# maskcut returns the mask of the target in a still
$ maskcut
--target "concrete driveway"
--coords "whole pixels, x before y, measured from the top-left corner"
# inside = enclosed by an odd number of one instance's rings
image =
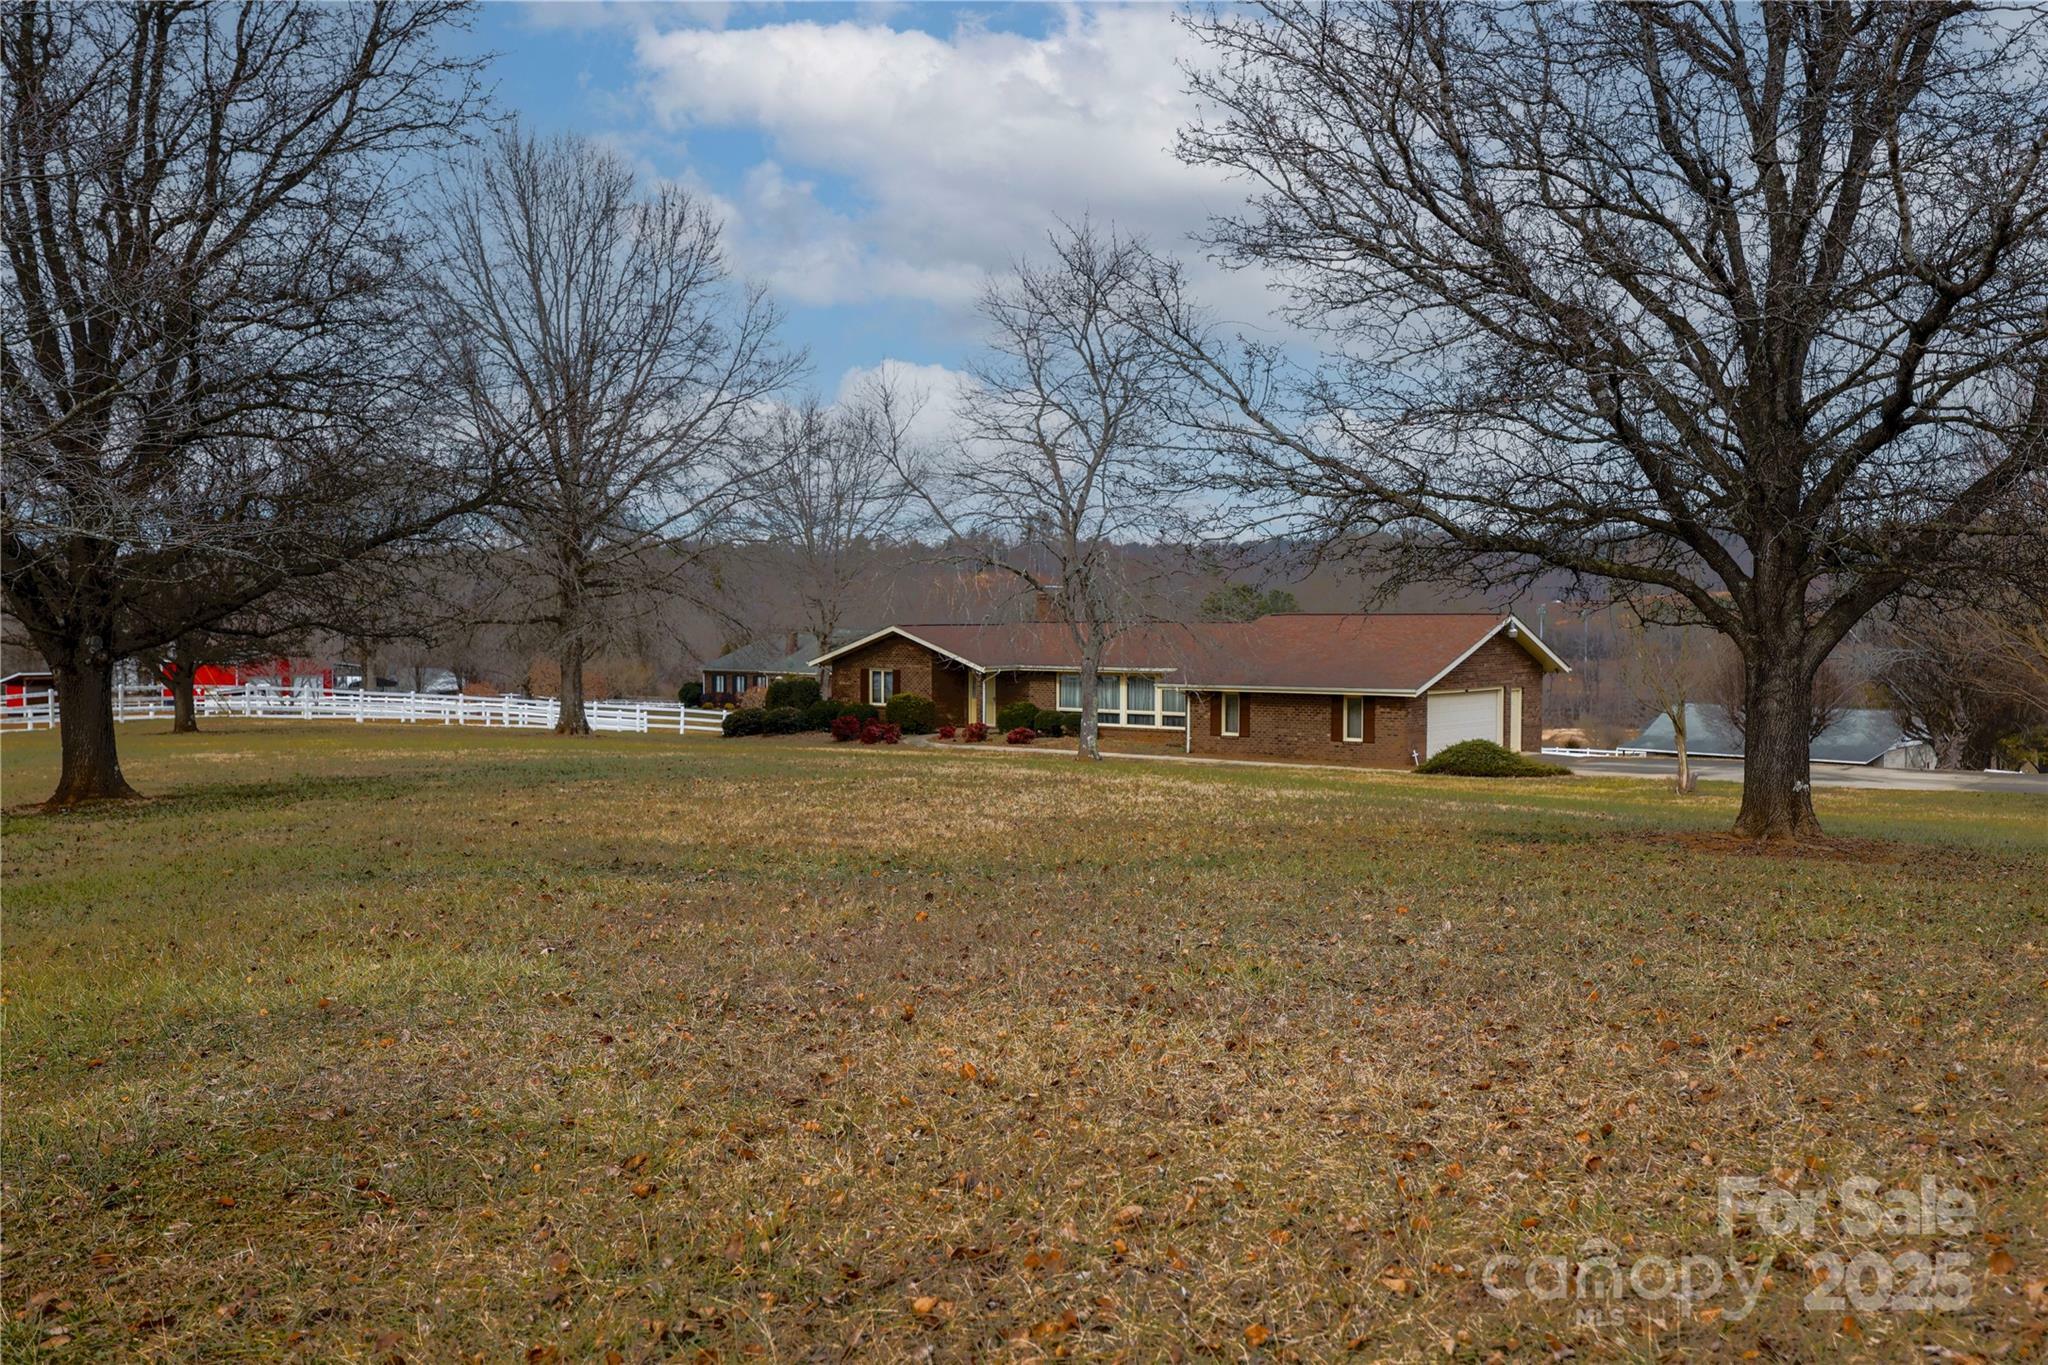
[[[1928,771],[1825,764],[1813,764],[1811,771],[1815,786],[1840,786],[1895,790],[1985,791],[2048,794],[2048,775],[1992,774],[1968,771]],[[1676,769],[1673,758],[1602,758],[1551,759],[1565,763],[1576,772],[1600,776],[1623,776],[1670,781]],[[1742,781],[1743,766],[1739,760],[1695,759],[1692,764],[1700,780]]]

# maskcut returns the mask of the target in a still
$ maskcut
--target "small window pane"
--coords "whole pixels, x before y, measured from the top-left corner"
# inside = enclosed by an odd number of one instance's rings
[[[1121,709],[1120,678],[1116,675],[1103,675],[1098,677],[1097,688],[1097,706],[1100,711],[1115,711]]]
[[[1081,706],[1081,695],[1080,680],[1078,674],[1062,674],[1058,678],[1057,708],[1064,711],[1078,711]]]
[[[1345,699],[1345,736],[1347,740],[1362,741],[1364,734],[1364,714],[1365,702],[1363,698],[1354,697]]]
[[[1134,676],[1127,678],[1127,709],[1134,712],[1148,712],[1154,709],[1155,701],[1155,685],[1152,678]]]
[[[1239,694],[1231,693],[1223,697],[1223,729],[1226,734],[1235,735],[1239,728]]]
[[[1160,705],[1164,720],[1170,723],[1184,721],[1186,708],[1185,693],[1181,687],[1163,686],[1160,690]]]

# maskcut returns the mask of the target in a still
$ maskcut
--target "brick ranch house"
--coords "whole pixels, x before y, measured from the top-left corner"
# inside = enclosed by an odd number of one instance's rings
[[[1137,626],[1122,632],[1107,649],[1097,687],[1104,748],[1165,750],[1222,757],[1279,758],[1386,768],[1407,767],[1462,739],[1483,738],[1523,751],[1541,747],[1543,676],[1569,667],[1515,616],[1492,614],[1296,614],[1271,615],[1251,622]],[[1079,711],[1079,652],[1073,627],[1063,622],[891,625],[811,660],[827,670],[827,695],[881,705],[898,692],[931,697],[941,724],[990,723],[1007,704],[1024,699],[1043,709]]]

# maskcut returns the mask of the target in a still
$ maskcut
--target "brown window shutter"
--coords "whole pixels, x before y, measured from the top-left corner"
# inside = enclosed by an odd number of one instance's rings
[[[1209,726],[1208,733],[1212,736],[1221,736],[1221,718],[1223,713],[1224,697],[1222,693],[1210,693],[1208,697]]]
[[[1330,738],[1332,742],[1342,742],[1345,737],[1344,730],[1346,699],[1341,696],[1333,696],[1331,700],[1330,719]]]
[[[1366,698],[1363,704],[1363,741],[1369,745],[1375,742],[1376,710],[1376,703],[1372,698]]]
[[[1240,711],[1238,737],[1248,737],[1251,732],[1249,724],[1250,704],[1251,698],[1249,694],[1241,694],[1239,699]]]

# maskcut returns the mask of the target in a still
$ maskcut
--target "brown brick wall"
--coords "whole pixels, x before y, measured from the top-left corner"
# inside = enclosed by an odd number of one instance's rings
[[[1493,687],[1522,689],[1522,723],[1521,746],[1525,752],[1541,748],[1543,673],[1535,659],[1518,643],[1497,634],[1450,674],[1433,690],[1454,692]],[[1417,751],[1425,752],[1418,736]],[[1501,742],[1506,743],[1511,736],[1504,735]]]
[[[1426,699],[1372,697],[1371,740],[1362,744],[1331,740],[1331,696],[1316,694],[1249,693],[1251,718],[1248,733],[1236,738],[1211,734],[1211,708],[1217,703],[1214,693],[1191,697],[1192,753],[1219,757],[1276,758],[1364,767],[1407,768],[1412,756],[1426,753]],[[1521,644],[1496,636],[1439,683],[1437,690],[1462,691],[1489,687],[1522,688],[1522,748],[1540,749],[1542,726],[1542,671]]]
[[[1324,694],[1245,693],[1250,699],[1248,733],[1235,737],[1211,734],[1211,710],[1217,703],[1217,693],[1191,696],[1192,753],[1217,757],[1280,758],[1350,766],[1404,768],[1410,766],[1410,752],[1420,741],[1419,707],[1402,698],[1370,698],[1369,741],[1360,744],[1331,739],[1332,697]]]
[[[1099,745],[1103,752],[1165,752],[1182,753],[1184,739],[1182,727],[1103,727],[1099,733]]]
[[[931,698],[937,707],[939,723],[965,724],[968,674],[964,668],[910,641],[892,635],[834,660],[829,666],[828,696],[841,701],[866,702],[867,671],[877,668],[894,669],[898,672],[897,691]]]
[[[993,710],[998,713],[1005,706],[1020,700],[1028,700],[1041,709],[1056,709],[1057,697],[1057,675],[1050,672],[1011,672],[993,674],[992,682]],[[987,719],[994,724],[994,714]]]

